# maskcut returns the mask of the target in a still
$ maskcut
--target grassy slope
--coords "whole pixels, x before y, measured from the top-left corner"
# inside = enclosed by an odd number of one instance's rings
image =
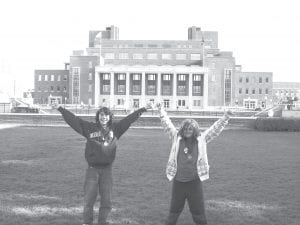
[[[228,224],[232,225],[249,224],[275,224],[282,225],[299,223],[299,175],[300,147],[299,133],[272,133],[249,131],[226,131],[215,141],[210,144],[208,149],[211,169],[211,179],[204,183],[204,192],[206,201],[207,215],[210,224],[219,225]],[[0,224],[12,225],[21,224],[53,225],[58,224],[80,224],[81,218],[80,208],[82,204],[83,194],[82,188],[86,165],[83,154],[84,139],[68,128],[15,128],[0,131],[0,160]],[[117,159],[114,165],[114,184],[113,203],[115,209],[111,216],[111,220],[117,224],[133,224],[146,225],[162,224],[169,208],[171,185],[165,177],[165,166],[168,156],[170,141],[161,130],[130,130],[122,138],[119,144]],[[186,209],[180,218],[179,225],[185,225],[193,224],[186,204]],[[37,214],[28,215],[33,212]]]

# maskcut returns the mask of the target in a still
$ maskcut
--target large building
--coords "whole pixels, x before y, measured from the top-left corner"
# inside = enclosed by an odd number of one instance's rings
[[[69,82],[69,64],[66,62],[64,70],[35,70],[34,85],[34,93],[33,95],[35,104],[50,104],[57,103],[59,104],[68,103],[68,99],[69,97],[68,92],[69,86],[68,88]]]
[[[279,102],[284,101],[286,101],[290,99],[294,100],[295,98],[298,102],[300,99],[300,82],[274,82],[273,85],[273,90],[274,100]]]
[[[218,33],[214,31],[202,31],[201,28],[195,26],[188,28],[188,40],[119,40],[119,29],[113,25],[102,31],[89,31],[89,47],[85,50],[74,51],[70,58],[70,68],[67,89],[67,102],[73,104],[81,103],[98,106],[107,106],[115,108],[134,108],[145,104],[149,101],[163,101],[166,108],[174,110],[196,110],[213,107],[232,106],[237,106],[250,108],[265,107],[269,104],[269,96],[272,92],[272,73],[244,73],[235,63],[235,59],[232,52],[222,51],[218,48]],[[240,77],[248,77],[249,83],[239,82]],[[264,84],[253,81],[261,76]],[[264,81],[267,75],[270,83]],[[248,94],[245,93],[248,87]],[[249,99],[254,100],[254,104]]]

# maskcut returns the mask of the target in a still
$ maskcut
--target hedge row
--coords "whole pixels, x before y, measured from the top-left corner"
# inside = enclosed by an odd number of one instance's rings
[[[300,118],[257,118],[254,123],[254,127],[256,130],[263,131],[300,131]]]

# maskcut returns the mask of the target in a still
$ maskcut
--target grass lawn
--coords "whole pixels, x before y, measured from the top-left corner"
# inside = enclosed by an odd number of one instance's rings
[[[240,225],[244,224],[267,225],[300,225],[300,184],[299,180],[300,164],[300,133],[242,131],[228,130],[208,146],[209,161],[211,168],[211,178],[203,184],[208,222],[212,225]],[[84,146],[85,140],[69,128],[39,128],[22,127],[0,130],[0,224],[7,225],[77,225],[81,224],[84,174],[87,167],[84,158]],[[132,129],[125,134],[120,141],[116,160],[114,164],[113,212],[110,217],[111,224],[158,225],[162,224],[168,212],[171,192],[171,184],[165,176],[165,166],[167,161],[170,145],[170,141],[167,136],[162,130],[152,130]],[[193,225],[187,205],[180,218],[178,225]]]

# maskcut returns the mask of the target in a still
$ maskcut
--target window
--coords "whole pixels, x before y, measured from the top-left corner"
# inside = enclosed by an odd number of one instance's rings
[[[178,100],[178,106],[180,107],[184,107],[185,105],[185,100]]]
[[[162,85],[162,95],[171,95],[172,93],[171,85]]]
[[[71,84],[72,90],[72,101],[73,105],[75,103],[79,103],[80,101],[80,67],[73,67],[72,70],[72,77],[71,75],[72,82],[72,86]]]
[[[194,74],[193,77],[193,81],[201,81],[201,75],[199,74]]]
[[[250,89],[246,88],[245,93],[248,94],[249,94],[249,90]]]
[[[90,83],[88,87],[88,92],[92,92],[92,85]]]
[[[252,91],[252,94],[256,94],[254,93],[256,92],[254,88]]]
[[[132,85],[132,92],[135,93],[140,93],[141,91],[141,85],[137,85],[136,84]]]
[[[156,77],[155,74],[148,74],[148,80],[154,81],[155,79],[156,81]]]
[[[241,76],[239,79],[240,84],[241,83],[243,82],[243,78]]]
[[[57,86],[57,91],[60,91],[60,86]]]
[[[157,54],[155,53],[151,53],[147,54],[147,59],[152,60],[156,60],[157,58]]]
[[[143,46],[143,44],[134,44],[134,47],[137,48],[142,48]]]
[[[184,74],[179,74],[178,76],[178,80],[181,81],[186,81],[186,75]]]
[[[133,80],[140,80],[140,74],[133,74]]]
[[[186,60],[186,54],[176,54],[176,60]]]
[[[89,68],[91,69],[93,65],[92,66],[92,61],[89,61]]]
[[[216,76],[217,75],[213,74],[211,76],[211,81],[214,82],[216,81]]]
[[[118,74],[118,80],[125,80],[125,74]]]
[[[128,58],[128,53],[119,53],[119,59],[128,59],[129,57]]]
[[[269,94],[269,89],[267,87],[265,90],[265,94]]]
[[[124,105],[125,101],[124,99],[117,99],[117,105],[122,106]]]
[[[89,98],[88,100],[88,104],[91,105],[92,105],[92,98]]]
[[[117,90],[118,94],[124,94],[126,90],[126,86],[124,84],[121,84],[117,85]]]
[[[177,88],[178,88],[178,92],[177,95],[186,95],[187,93],[187,89],[185,85],[178,85]]]
[[[259,92],[259,94],[262,94],[262,89],[260,87]]]
[[[109,59],[110,60],[114,59],[114,53],[105,53],[104,56],[105,59]]]
[[[110,93],[110,85],[108,84],[104,84],[103,87],[103,93]]]
[[[143,59],[143,54],[139,53],[134,53],[133,55],[133,59]]]
[[[249,83],[249,78],[247,76],[246,81],[246,83]]]
[[[54,86],[51,86],[51,91],[54,91]]]
[[[151,84],[147,86],[147,95],[156,95],[156,85]]]
[[[45,75],[44,80],[47,81],[48,81],[48,75]]]
[[[259,83],[262,83],[262,77],[259,77]]]
[[[110,80],[110,74],[103,74],[103,80]]]
[[[266,84],[267,83],[269,82],[269,78],[267,76],[265,79]]]
[[[196,85],[198,86],[193,86],[193,95],[196,95],[201,93],[201,86]]]
[[[42,79],[42,75],[38,75],[38,81],[41,81]]]
[[[239,88],[239,94],[242,94],[242,88]]]
[[[39,86],[38,91],[41,92],[41,88]]]
[[[54,81],[54,75],[51,75],[51,81]]]
[[[201,100],[194,100],[193,103],[193,105],[198,107],[201,106]]]
[[[93,73],[89,73],[88,80],[92,80],[93,79],[92,74]]]
[[[57,77],[57,81],[61,81],[61,75],[58,75]]]
[[[149,44],[148,47],[151,48],[156,48],[159,47],[155,44]]]
[[[161,55],[163,61],[164,60],[171,60],[172,59],[172,55],[167,53],[164,53]]]
[[[169,44],[164,44],[163,43],[162,48],[170,48],[173,47]]]
[[[64,87],[64,92],[68,91],[67,90],[65,86]]]
[[[67,75],[64,75],[64,81],[67,81]]]
[[[164,108],[170,108],[170,100],[169,99],[165,99],[163,100],[164,106]]]
[[[191,54],[190,57],[191,60],[201,60],[201,54]]]
[[[163,74],[163,80],[166,81],[170,81],[171,77],[170,74]]]

